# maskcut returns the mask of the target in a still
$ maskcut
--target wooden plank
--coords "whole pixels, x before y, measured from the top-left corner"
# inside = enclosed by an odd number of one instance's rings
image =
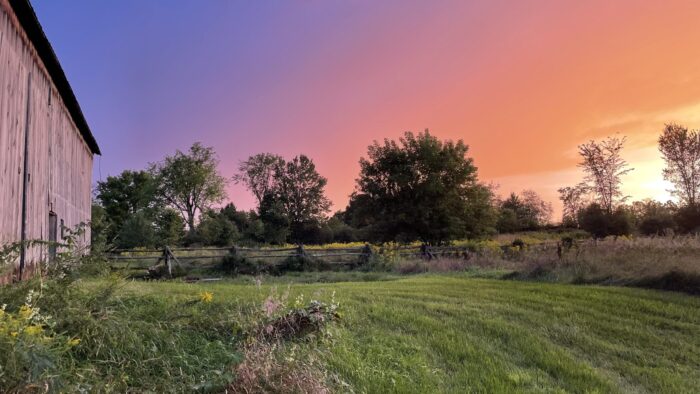
[[[19,164],[24,162],[24,130],[28,120],[27,212],[26,231],[28,239],[48,240],[49,211],[54,211],[66,227],[72,228],[90,219],[91,197],[92,154],[73,121],[45,67],[16,20],[7,1],[0,0],[0,202],[0,244],[19,241],[20,237],[23,168]],[[35,265],[46,258],[47,249],[45,245],[38,245],[29,249],[27,255],[29,265]],[[84,244],[89,243],[89,230],[80,241]],[[27,81],[31,74],[30,93],[27,89]],[[27,107],[27,95],[31,98]]]

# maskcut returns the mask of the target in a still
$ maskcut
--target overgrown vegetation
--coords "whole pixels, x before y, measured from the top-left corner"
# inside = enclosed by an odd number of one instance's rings
[[[697,258],[700,253],[700,238],[693,236],[672,237],[610,238],[596,241],[572,242],[568,243],[563,240],[558,246],[524,248],[507,259],[498,255],[483,256],[475,263],[483,267],[497,267],[514,271],[506,277],[531,280],[550,281],[579,284],[600,284],[642,287],[684,292],[691,294],[700,294],[700,262]]]
[[[85,256],[79,248],[64,247],[52,264],[42,266],[41,274],[29,280],[0,288],[0,386],[3,392],[108,392],[151,391],[164,392],[223,391],[229,385],[244,393],[259,386],[243,387],[237,367],[243,360],[249,368],[256,368],[257,358],[250,359],[250,344],[257,341],[256,348],[275,359],[283,360],[291,341],[302,340],[311,345],[309,334],[322,337],[325,324],[333,320],[338,305],[314,301],[309,304],[289,303],[272,293],[265,303],[218,298],[216,294],[204,289],[182,296],[175,294],[136,294],[123,291],[129,284],[121,278],[107,273],[105,262],[95,255]],[[305,315],[310,323],[300,323],[278,338],[271,336],[261,337],[259,333],[270,325],[275,325],[280,318],[289,320],[298,315]],[[298,370],[294,365],[284,364],[285,373],[292,377],[305,378],[323,376],[310,366]],[[262,384],[272,377],[262,376],[257,380]],[[321,388],[325,384],[322,379],[314,383]],[[274,303],[274,312],[266,307]],[[3,266],[15,260],[5,260]]]
[[[697,340],[700,329],[697,298],[680,294],[542,283],[552,281],[582,284],[599,283],[649,287],[691,293],[698,289],[700,240],[696,237],[616,238],[594,241],[577,232],[563,234],[532,232],[490,240],[461,242],[472,254],[467,258],[406,259],[391,253],[379,254],[363,268],[373,272],[303,272],[306,261],[287,262],[301,271],[274,278],[257,271],[218,283],[128,282],[105,273],[104,261],[65,249],[54,264],[38,278],[0,289],[0,355],[0,386],[10,391],[154,391],[307,392],[327,392],[335,390],[380,391],[486,390],[653,391],[685,391],[697,384]],[[334,292],[344,301],[343,315],[339,314]],[[327,323],[340,319],[340,328],[327,329]],[[438,278],[405,274],[442,273]],[[510,277],[534,282],[498,280],[510,273]],[[622,343],[629,354],[614,349]],[[329,303],[316,301],[325,294]]]

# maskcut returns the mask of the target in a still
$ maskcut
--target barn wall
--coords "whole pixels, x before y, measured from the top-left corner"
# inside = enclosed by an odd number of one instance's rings
[[[54,212],[68,229],[90,220],[92,155],[91,151],[83,139],[41,61],[9,12],[4,0],[0,0],[0,244],[19,241],[21,237],[21,218],[25,129],[28,130],[28,160],[27,239],[48,240],[49,212]],[[27,252],[26,268],[29,273],[35,264],[47,256],[47,247],[33,247]],[[84,238],[85,243],[89,240],[89,232]]]

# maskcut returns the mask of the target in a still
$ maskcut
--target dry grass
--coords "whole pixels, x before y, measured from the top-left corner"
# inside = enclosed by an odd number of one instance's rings
[[[326,379],[318,362],[314,357],[305,352],[304,360],[293,358],[294,350],[286,349],[280,349],[285,345],[280,341],[269,341],[260,339],[251,343],[244,349],[242,362],[235,367],[236,381],[229,386],[227,392],[236,393],[312,393],[323,394],[331,392],[324,383]]]
[[[700,294],[700,237],[644,237],[642,238],[623,238],[581,242],[568,249],[563,247],[560,254],[555,246],[544,248],[532,248],[514,252],[509,256],[486,256],[480,259],[485,265],[511,268],[518,272],[513,277],[548,280],[572,283],[597,283],[636,286],[681,291],[693,294]]]
[[[473,268],[504,270],[514,271],[508,278],[531,279],[583,284],[592,283],[622,285],[680,291],[691,294],[700,294],[700,237],[693,236],[668,237],[611,238],[599,241],[583,240],[575,242],[570,249],[552,242],[529,244],[521,249],[512,247],[484,248],[467,260],[455,258],[439,258],[432,260],[415,259],[399,261],[393,265],[393,269],[401,274],[457,272]]]
[[[395,269],[398,273],[402,274],[435,273],[444,273],[449,272],[464,271],[472,265],[469,261],[463,259],[449,258],[441,258],[432,260],[413,259],[396,262]]]

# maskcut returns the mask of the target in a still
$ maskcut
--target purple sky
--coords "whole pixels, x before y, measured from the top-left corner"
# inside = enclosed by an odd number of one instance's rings
[[[441,138],[464,139],[471,149],[482,180],[500,184],[499,194],[531,188],[550,201],[557,201],[556,188],[580,181],[576,144],[619,132],[628,136],[625,158],[637,169],[625,179],[626,192],[637,198],[668,198],[655,141],[665,122],[676,121],[697,129],[700,125],[700,23],[700,8],[693,1],[593,1],[585,2],[532,1],[393,0],[203,1],[185,0],[68,1],[34,0],[35,10],[64,68],[104,155],[95,159],[95,180],[129,169],[139,169],[197,141],[215,147],[221,160],[221,174],[232,177],[238,162],[259,151],[277,153],[289,158],[302,152],[315,160],[319,172],[328,178],[327,193],[337,208],[344,208],[358,172],[358,160],[373,139],[395,138],[407,130],[420,131],[426,128]],[[229,198],[241,208],[252,208],[254,198],[240,187],[230,187]]]

